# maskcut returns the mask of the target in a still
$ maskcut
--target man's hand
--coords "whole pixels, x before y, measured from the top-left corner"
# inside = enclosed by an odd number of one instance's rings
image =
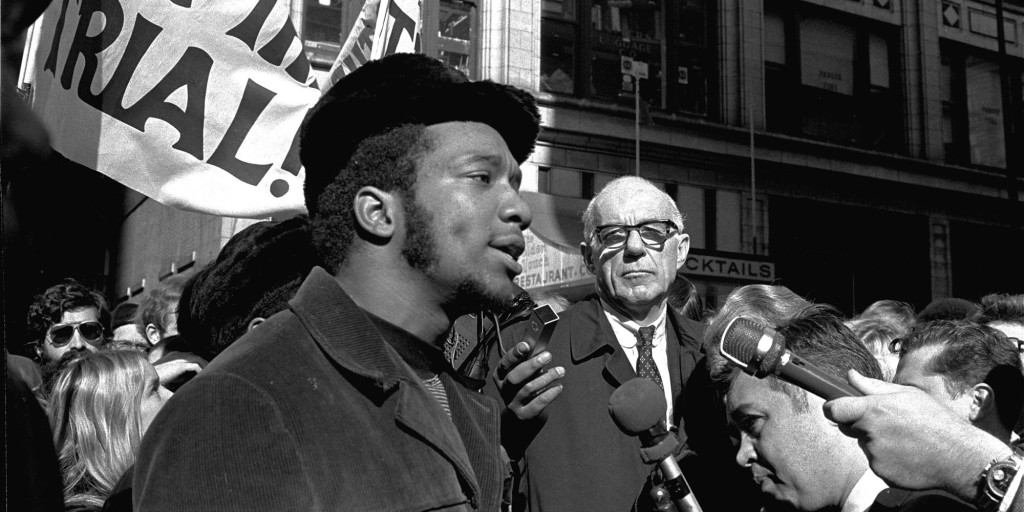
[[[847,377],[851,385],[866,395],[862,397],[843,397],[824,403],[824,413],[829,419],[836,422],[846,435],[856,438],[868,457],[872,470],[891,485],[909,489],[945,489],[969,501],[975,499],[977,477],[989,461],[1009,455],[1010,449],[996,438],[975,427],[919,389],[885,382],[865,377],[851,369]]]
[[[551,354],[545,351],[532,358],[528,357],[531,350],[527,342],[520,342],[503,356],[493,373],[493,378],[508,409],[520,420],[528,420],[536,417],[562,392],[562,385],[555,382],[564,376],[564,367],[555,367],[541,372],[542,367],[551,360]]]
[[[202,369],[199,364],[185,360],[180,359],[176,359],[159,364],[154,366],[162,386],[189,372],[199,373]]]

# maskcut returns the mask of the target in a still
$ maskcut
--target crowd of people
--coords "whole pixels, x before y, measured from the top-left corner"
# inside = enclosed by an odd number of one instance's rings
[[[481,510],[588,511],[664,510],[664,474],[640,458],[645,443],[621,430],[608,413],[609,398],[622,384],[637,378],[652,380],[668,405],[657,422],[681,442],[674,456],[705,510],[1021,510],[1024,455],[1019,446],[1024,395],[1024,295],[992,294],[974,302],[940,299],[918,312],[898,301],[879,301],[851,320],[775,284],[737,287],[717,309],[705,311],[693,285],[679,274],[690,250],[683,211],[661,188],[639,177],[621,177],[604,186],[583,213],[582,257],[595,279],[595,294],[572,304],[553,297],[536,298],[561,310],[545,350],[533,349],[535,326],[519,317],[497,328],[503,341],[488,348],[490,378],[480,383],[453,366],[453,324],[465,315],[506,311],[523,292],[514,285],[532,212],[519,194],[522,165],[533,149],[541,125],[533,96],[513,86],[470,80],[461,72],[423,55],[395,55],[367,63],[335,84],[310,112],[301,135],[308,215],[258,223],[233,236],[214,262],[192,275],[167,279],[137,306],[119,305],[111,315],[104,296],[69,279],[40,293],[27,314],[34,362],[8,354],[8,389],[26,389],[47,415],[51,444],[34,453],[32,468],[7,465],[9,470],[38,476],[10,493],[56,494],[66,510]],[[718,350],[726,325],[741,316],[771,327],[788,342],[787,348],[862,394],[828,400],[773,375],[758,378],[742,371]],[[59,486],[47,482],[47,452],[59,474]]]

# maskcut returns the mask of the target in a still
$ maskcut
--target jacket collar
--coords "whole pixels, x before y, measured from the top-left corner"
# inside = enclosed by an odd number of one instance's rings
[[[610,354],[605,366],[611,376],[619,385],[637,376],[624,352],[619,345],[614,332],[605,315],[597,295],[591,295],[574,306],[576,313],[570,317],[571,323],[569,330],[571,360],[575,364],[602,354]],[[697,353],[704,352],[700,338],[701,324],[680,316],[672,307],[667,307],[666,329],[675,329],[679,344],[689,347]],[[672,339],[666,332],[666,340]]]
[[[334,278],[322,267],[314,267],[300,287],[296,295],[289,303],[290,308],[331,361],[356,375],[371,381],[382,391],[388,391],[402,380],[416,382],[415,377],[394,350],[390,348],[364,312],[357,306]]]
[[[453,413],[456,428],[444,428],[447,421],[441,408],[429,395],[413,372],[383,338],[366,315],[327,271],[315,266],[288,305],[328,358],[336,365],[376,387],[383,396],[398,387],[392,410],[396,422],[413,432],[453,464],[466,494],[475,505],[480,498],[480,487],[463,442],[457,430],[462,421],[461,415],[464,408],[459,393],[453,390],[459,385],[442,375],[442,379],[449,388],[449,399],[454,404]],[[405,385],[397,386],[403,380]]]

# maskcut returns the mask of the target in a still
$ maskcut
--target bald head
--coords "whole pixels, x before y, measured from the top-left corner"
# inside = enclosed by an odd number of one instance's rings
[[[584,232],[584,240],[589,242],[593,236],[597,226],[601,224],[600,216],[608,204],[619,204],[632,203],[645,204],[656,209],[669,213],[668,219],[673,221],[679,228],[681,232],[684,228],[683,218],[674,200],[667,194],[650,181],[636,176],[622,176],[610,182],[591,200],[583,214]]]

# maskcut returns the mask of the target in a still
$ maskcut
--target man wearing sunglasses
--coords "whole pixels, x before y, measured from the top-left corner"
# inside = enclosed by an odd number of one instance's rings
[[[639,177],[621,177],[611,182],[593,198],[583,215],[584,235],[581,251],[588,270],[596,276],[596,293],[563,312],[547,346],[552,355],[549,367],[565,367],[561,395],[545,409],[546,420],[526,447],[524,485],[529,511],[629,510],[641,492],[652,469],[640,461],[640,441],[621,432],[608,414],[608,399],[618,386],[639,376],[655,381],[661,388],[667,401],[666,421],[682,431],[681,395],[701,355],[701,324],[682,317],[667,305],[668,288],[686,259],[690,240],[683,230],[683,218],[674,200],[652,183]]]
[[[28,320],[28,333],[33,341],[35,354],[42,366],[44,387],[49,376],[59,369],[63,362],[87,352],[95,352],[107,341],[106,324],[109,316],[106,301],[99,292],[89,289],[74,279],[68,278],[61,283],[51,287],[37,297],[29,309]]]

